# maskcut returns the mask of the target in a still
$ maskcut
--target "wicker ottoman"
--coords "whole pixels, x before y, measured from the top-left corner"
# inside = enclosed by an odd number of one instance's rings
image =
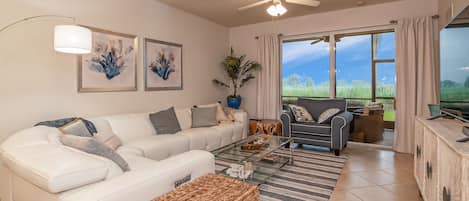
[[[213,174],[208,174],[208,175],[198,178],[191,182],[183,185],[166,194],[152,201],[259,201],[259,191],[257,186],[234,179],[226,177]]]

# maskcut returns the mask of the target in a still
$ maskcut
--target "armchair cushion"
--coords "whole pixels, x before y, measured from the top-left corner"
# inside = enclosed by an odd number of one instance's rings
[[[330,136],[331,132],[331,126],[328,124],[321,124],[314,122],[308,122],[304,123],[302,122],[300,123],[293,123],[291,124],[292,128],[292,132],[297,133],[301,133],[303,134],[308,133],[321,134],[325,135]]]

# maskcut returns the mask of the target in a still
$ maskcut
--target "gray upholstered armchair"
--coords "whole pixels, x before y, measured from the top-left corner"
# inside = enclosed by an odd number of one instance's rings
[[[315,100],[304,98],[298,98],[297,105],[304,107],[311,114],[313,118],[317,120],[321,113],[330,108],[337,108],[341,110],[338,114],[333,117],[330,122],[327,122],[322,124],[309,122],[305,123],[296,122],[292,112],[289,109],[283,112],[280,117],[283,124],[283,135],[294,137],[294,142],[300,144],[305,144],[328,147],[332,151],[334,151],[335,155],[340,155],[340,151],[346,146],[349,138],[350,125],[353,119],[353,115],[349,112],[346,111],[346,100],[342,99],[320,100]]]

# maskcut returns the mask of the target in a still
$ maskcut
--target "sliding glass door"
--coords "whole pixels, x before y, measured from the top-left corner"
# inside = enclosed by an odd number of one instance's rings
[[[349,108],[358,107],[362,107],[367,104],[372,100],[372,75],[371,71],[372,67],[371,52],[372,47],[371,39],[371,35],[355,35],[353,36],[346,36],[337,38],[336,43],[336,97],[345,98],[347,99]]]

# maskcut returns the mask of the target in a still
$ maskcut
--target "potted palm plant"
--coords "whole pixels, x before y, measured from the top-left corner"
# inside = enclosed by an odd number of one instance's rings
[[[238,93],[238,89],[243,87],[247,83],[256,77],[252,74],[261,68],[260,64],[254,61],[246,60],[246,55],[239,56],[239,57],[234,54],[233,48],[231,48],[230,55],[225,58],[223,62],[223,67],[226,72],[229,79],[225,82],[218,79],[213,79],[213,83],[219,86],[228,88],[232,88],[232,94],[227,97],[227,102],[228,106],[235,109],[239,109],[241,102],[241,97]]]

